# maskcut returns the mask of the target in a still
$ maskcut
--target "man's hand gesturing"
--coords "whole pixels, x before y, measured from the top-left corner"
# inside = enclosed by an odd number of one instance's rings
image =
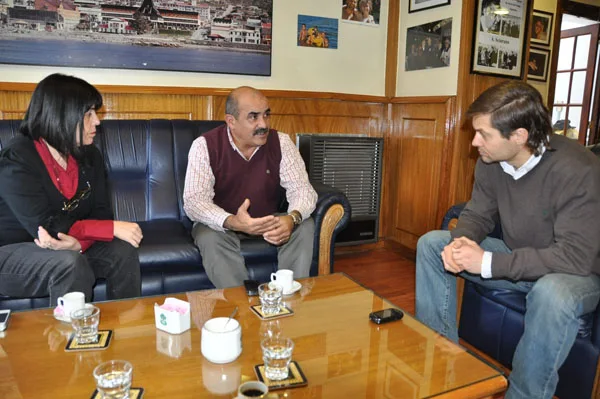
[[[231,215],[224,221],[224,227],[230,230],[241,232],[251,235],[261,235],[275,228],[278,224],[278,219],[276,216],[270,215],[260,218],[253,218],[249,215],[248,210],[250,203],[250,199],[245,199],[244,201],[238,209],[236,215]]]

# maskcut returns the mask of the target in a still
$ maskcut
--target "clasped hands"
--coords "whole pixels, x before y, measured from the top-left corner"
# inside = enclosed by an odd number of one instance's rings
[[[42,226],[38,226],[38,237],[33,240],[38,247],[54,250],[65,250],[80,251],[82,248],[80,243],[75,237],[59,232],[56,239],[49,234]],[[133,247],[138,248],[143,237],[141,229],[137,223],[118,221],[113,221],[113,236],[131,244]]]
[[[452,273],[459,273],[463,271],[466,271],[473,274],[481,274],[481,267],[484,251],[477,243],[463,236],[455,239],[443,248],[441,255],[445,270]]]
[[[285,244],[289,239],[294,227],[292,217],[288,215],[278,216],[270,215],[259,218],[253,218],[249,215],[248,210],[250,203],[249,199],[245,199],[235,215],[231,215],[225,220],[224,227],[231,230],[245,233],[251,235],[262,235],[265,241],[277,246]]]

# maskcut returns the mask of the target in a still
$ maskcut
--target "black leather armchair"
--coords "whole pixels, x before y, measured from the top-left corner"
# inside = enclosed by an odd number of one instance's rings
[[[464,285],[462,292],[462,304],[460,310],[459,337],[468,344],[481,351],[509,369],[512,368],[512,358],[524,329],[524,317],[526,306],[526,295],[514,291],[488,289],[463,279]],[[583,316],[577,338],[565,362],[559,371],[559,382],[555,395],[562,399],[587,399],[600,397],[600,393],[597,382],[600,377],[600,304],[594,312]],[[447,212],[442,223],[442,229],[448,229],[458,218],[466,203],[453,205]],[[501,228],[498,224],[489,236],[502,239]]]
[[[138,222],[143,231],[144,239],[139,249],[142,278],[142,296],[213,288],[203,268],[200,254],[191,237],[191,222],[184,213],[182,198],[189,149],[194,139],[224,122],[217,121],[162,120],[106,120],[99,126],[95,143],[104,155],[111,189],[115,219]],[[319,196],[316,208],[312,215],[316,228],[311,275],[329,274],[333,267],[333,248],[336,236],[350,221],[350,203],[341,191],[325,185],[312,183]],[[251,278],[261,281],[269,280],[270,273],[277,270],[277,249],[261,239],[242,241],[242,252]],[[0,308],[21,309],[50,306],[47,298],[9,298],[0,296]],[[20,121],[0,120],[0,149],[17,133]],[[94,289],[94,301],[106,300],[106,288],[103,281],[98,281]]]

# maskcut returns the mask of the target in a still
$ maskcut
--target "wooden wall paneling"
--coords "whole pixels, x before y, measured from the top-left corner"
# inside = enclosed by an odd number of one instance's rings
[[[209,99],[205,96],[194,95],[190,94],[148,94],[126,93],[104,93],[103,98],[104,102],[102,111],[104,119],[181,119],[196,120],[209,119],[208,112]]]
[[[211,96],[190,94],[125,93],[100,90],[103,94],[103,107],[99,112],[101,119],[147,119],[154,118],[177,119],[211,119],[212,103]],[[0,118],[5,119],[17,119],[22,117],[29,103],[35,85],[25,85],[22,90],[12,91],[4,91],[0,85]]]
[[[269,103],[271,110],[271,126],[290,135],[293,141],[298,133],[331,134],[363,134],[369,136],[382,137],[385,124],[385,105],[381,103],[346,101],[335,99],[310,99],[269,96]],[[225,113],[225,97],[215,95],[214,108],[215,119],[222,119]]]
[[[385,183],[388,188],[386,213],[388,221],[386,236],[404,246],[415,250],[417,239],[428,231],[439,227],[437,217],[442,183],[446,178],[444,149],[449,137],[447,114],[452,108],[452,98],[423,98],[421,103],[412,103],[394,104],[392,112],[393,126],[390,136],[390,157],[388,162],[389,172]],[[404,99],[411,102],[417,99]]]
[[[28,106],[32,92],[14,91],[4,91],[0,90],[0,119],[18,119],[22,118]]]

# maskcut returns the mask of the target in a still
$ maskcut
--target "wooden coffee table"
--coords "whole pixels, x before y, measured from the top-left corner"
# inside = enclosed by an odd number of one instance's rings
[[[478,398],[489,397],[506,389],[507,382],[501,372],[448,341],[407,314],[402,320],[379,326],[368,321],[369,312],[393,306],[341,273],[300,280],[303,286],[298,293],[285,298],[286,304],[293,309],[295,315],[268,322],[262,321],[249,309],[259,298],[248,298],[242,287],[220,290],[210,290],[171,295],[190,302],[192,307],[192,329],[180,335],[170,335],[154,328],[154,303],[162,304],[164,297],[153,297],[98,303],[101,310],[100,329],[112,329],[114,334],[108,349],[86,352],[68,352],[64,351],[71,325],[53,319],[52,309],[12,313],[10,324],[0,341],[0,397],[7,399],[20,398],[89,398],[96,387],[91,373],[95,366],[110,359],[126,359],[134,365],[133,386],[145,388],[145,398],[234,398],[240,381],[255,379],[254,366],[262,362],[260,339],[268,333],[279,333],[293,339],[295,343],[293,358],[302,368],[308,380],[308,386],[272,392],[272,397],[321,398]],[[212,364],[203,358],[200,348],[201,326],[209,318],[229,315],[236,306],[240,307],[236,318],[242,325],[243,352],[235,362],[223,365]]]

